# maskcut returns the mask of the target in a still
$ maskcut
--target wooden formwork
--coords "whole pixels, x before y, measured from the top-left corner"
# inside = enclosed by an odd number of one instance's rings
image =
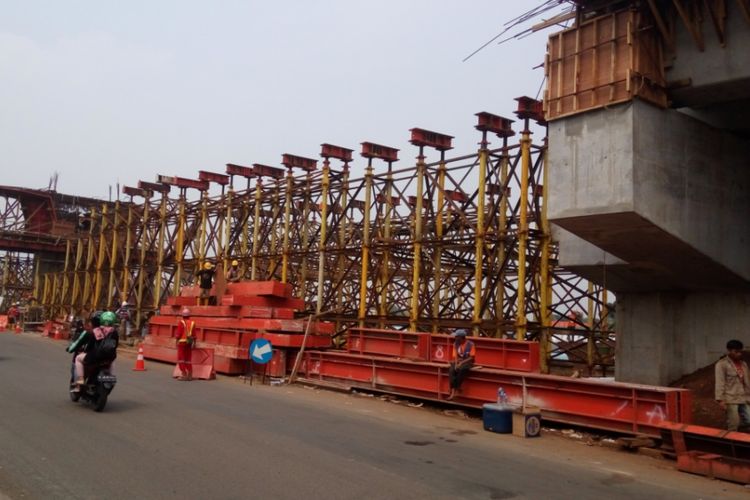
[[[649,17],[631,9],[594,18],[550,36],[545,64],[545,73],[547,80],[544,103],[545,116],[548,121],[566,116],[631,100],[637,97],[662,107],[667,107],[667,99],[661,43],[658,34]]]

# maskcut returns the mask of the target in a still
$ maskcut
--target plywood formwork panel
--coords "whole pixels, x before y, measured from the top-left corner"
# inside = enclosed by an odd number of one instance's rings
[[[634,11],[627,10],[595,18],[553,35],[549,38],[545,69],[547,80],[544,103],[546,120],[551,120],[626,101],[638,97],[661,107],[667,106],[661,47],[655,28],[645,15]]]

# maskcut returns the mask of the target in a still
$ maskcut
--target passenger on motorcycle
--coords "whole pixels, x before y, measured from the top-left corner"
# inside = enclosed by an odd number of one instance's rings
[[[118,340],[117,333],[113,326],[116,321],[116,317],[114,313],[107,311],[99,315],[100,326],[92,328],[91,321],[87,326],[87,330],[80,335],[78,339],[67,348],[68,352],[78,352],[75,358],[75,378],[76,390],[80,390],[80,386],[84,383],[84,365],[109,365],[108,370],[112,374]]]

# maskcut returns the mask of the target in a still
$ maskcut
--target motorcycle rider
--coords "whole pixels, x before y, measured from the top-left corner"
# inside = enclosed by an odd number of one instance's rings
[[[93,320],[89,321],[87,328],[67,349],[68,352],[78,352],[75,358],[75,381],[76,387],[72,390],[76,392],[80,391],[80,387],[84,382],[84,365],[105,364],[109,365],[108,371],[113,374],[114,361],[116,357],[117,335],[110,336],[111,333],[115,331],[114,325],[116,321],[116,317],[114,313],[109,311],[105,311],[99,317],[99,322],[101,326],[93,327]],[[115,350],[111,352],[98,349],[109,336],[114,339]]]

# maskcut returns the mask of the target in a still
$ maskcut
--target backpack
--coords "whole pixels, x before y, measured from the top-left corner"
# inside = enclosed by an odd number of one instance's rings
[[[108,362],[112,361],[116,358],[119,341],[118,332],[114,329],[113,329],[101,339],[97,340],[91,353],[95,362]]]

